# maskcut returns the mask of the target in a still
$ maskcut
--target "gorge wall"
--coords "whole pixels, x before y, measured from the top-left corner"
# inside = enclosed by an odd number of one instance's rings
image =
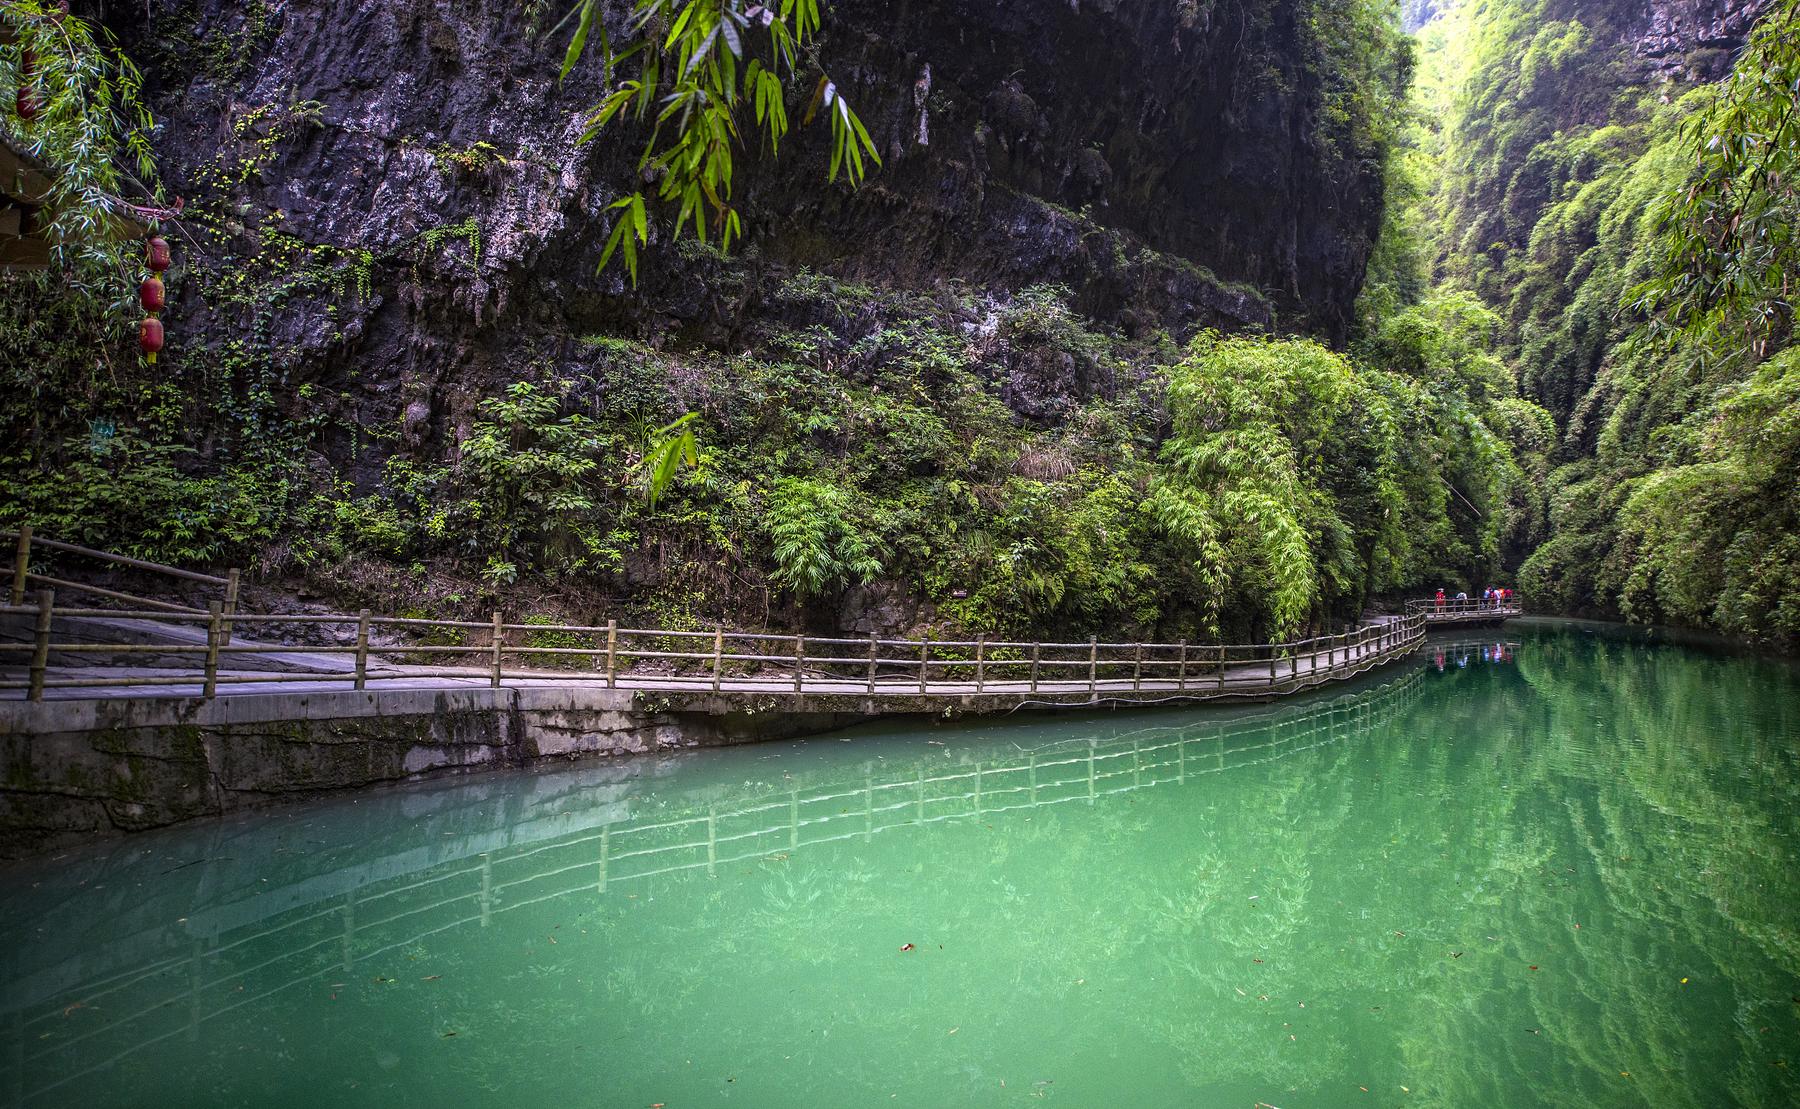
[[[247,271],[282,265],[281,250],[339,269],[337,288],[285,289],[268,333],[289,383],[347,392],[359,423],[399,425],[442,448],[477,397],[531,359],[580,363],[576,337],[601,331],[672,344],[740,345],[757,318],[783,315],[769,276],[806,265],[844,279],[929,290],[955,280],[1002,292],[1053,282],[1070,288],[1075,310],[1122,330],[1279,327],[1343,337],[1381,207],[1379,155],[1321,121],[1328,65],[1304,26],[1314,4],[1272,0],[1242,6],[1071,4],[1053,0],[936,4],[837,3],[829,11],[821,54],[875,135],[885,164],[860,193],[824,185],[821,128],[799,132],[778,161],[746,156],[738,191],[752,234],[741,267],[727,268],[706,251],[654,243],[638,290],[625,286],[622,270],[594,274],[606,204],[633,185],[635,145],[618,133],[578,147],[582,110],[599,98],[598,59],[588,57],[560,87],[554,77],[564,39],[548,33],[559,12],[510,0],[240,3],[163,2],[110,8],[115,27],[146,64],[154,106],[166,126],[158,148],[170,192],[187,197],[206,233],[198,251]],[[226,342],[244,321],[208,302],[199,281],[182,286],[170,330],[177,351]],[[346,280],[368,295],[338,297]]]

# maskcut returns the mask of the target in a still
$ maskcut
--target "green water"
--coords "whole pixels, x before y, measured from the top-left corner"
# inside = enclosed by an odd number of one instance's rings
[[[133,839],[0,875],[0,1101],[27,1106],[1003,1106],[1272,1106],[1793,1105],[1800,1102],[1800,679],[1789,665],[1529,626],[1507,632],[1512,647],[1429,650],[1339,694],[1250,709],[1107,714],[930,728],[879,727],[797,743],[441,783]]]

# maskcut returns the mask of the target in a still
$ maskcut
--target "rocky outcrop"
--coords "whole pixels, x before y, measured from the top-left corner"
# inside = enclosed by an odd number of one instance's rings
[[[156,1],[107,9],[114,28],[144,64],[163,129],[158,147],[171,191],[189,198],[192,278],[178,285],[169,333],[188,348],[225,344],[249,330],[277,357],[284,385],[352,399],[348,423],[398,428],[403,447],[454,440],[463,404],[534,361],[580,358],[568,340],[596,333],[731,349],[757,321],[781,314],[771,278],[805,267],[892,287],[935,288],[953,280],[1003,296],[1034,284],[1065,284],[1082,313],[1121,330],[1283,327],[1343,338],[1382,207],[1379,153],[1321,129],[1324,64],[1307,38],[1305,0],[1254,0],[1246,5],[1121,4],[1107,0],[973,0],[928,4],[844,0],[830,7],[820,53],[875,135],[884,164],[860,192],[825,184],[822,127],[795,133],[777,160],[744,153],[736,190],[752,234],[732,263],[687,244],[653,243],[636,290],[617,271],[594,272],[607,204],[634,185],[634,144],[622,132],[579,146],[582,111],[601,94],[597,59],[588,58],[559,86],[553,10],[509,0]],[[1033,418],[1055,412],[1084,368],[1018,367],[1011,401]],[[240,301],[202,294],[226,280],[240,283]],[[1047,375],[1052,396],[1031,391]]]
[[[1715,80],[1725,75],[1755,22],[1770,6],[1769,0],[1653,0],[1648,6],[1648,23],[1635,42],[1635,52],[1659,78],[1683,80]]]

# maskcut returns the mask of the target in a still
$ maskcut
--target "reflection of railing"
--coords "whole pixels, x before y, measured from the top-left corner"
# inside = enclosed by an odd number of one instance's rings
[[[235,611],[237,577],[218,579],[124,559],[129,564],[227,585],[226,599],[201,612],[159,602],[157,611],[56,607],[54,589],[41,589],[25,604],[24,583],[73,585],[27,572],[28,531],[13,573],[12,602],[0,615],[31,619],[31,641],[0,644],[0,651],[27,654],[23,678],[0,678],[0,689],[24,689],[36,701],[49,689],[131,688],[141,696],[217,695],[222,687],[268,689],[295,682],[362,690],[372,681],[478,681],[496,687],[509,680],[754,694],[947,697],[985,696],[1004,700],[1138,700],[1257,696],[1292,691],[1356,674],[1411,650],[1423,638],[1428,617],[1419,611],[1375,621],[1345,634],[1260,644],[1005,641],[822,637],[728,630],[692,631],[569,624],[508,623],[497,610],[488,621],[437,620],[356,614],[247,614]],[[57,620],[137,620],[187,628],[187,641],[128,644],[57,640]],[[315,646],[231,641],[234,627],[261,628],[274,636],[289,628],[335,626],[352,642]],[[117,660],[150,656],[179,662],[157,671],[104,675],[99,667],[52,664],[52,656]],[[128,594],[100,590],[108,598],[137,601]],[[420,660],[452,659],[453,665],[423,665]],[[654,674],[632,672],[643,664],[660,670]],[[377,639],[411,640],[383,646]]]
[[[1367,693],[1203,725],[1188,723],[1145,727],[1105,740],[1075,738],[948,770],[922,763],[907,774],[865,774],[861,781],[772,793],[729,808],[711,804],[639,821],[622,821],[373,881],[286,909],[287,917],[268,927],[211,931],[206,906],[189,910],[185,927],[160,930],[166,946],[186,949],[18,1005],[7,1028],[19,1083],[28,1069],[51,1079],[27,1093],[15,1087],[14,1104],[24,1104],[132,1053],[179,1034],[197,1038],[200,1024],[331,972],[348,975],[359,963],[453,928],[488,925],[497,914],[580,893],[603,893],[617,884],[761,859],[913,825],[1084,801],[1271,761],[1383,727],[1411,706],[1424,686],[1417,670]],[[76,1007],[122,1015],[89,1029],[40,1042],[40,1032]],[[151,1038],[114,1046],[104,1059],[76,1071],[70,1052],[111,1036],[122,1038],[144,1021],[152,1027]],[[247,966],[220,966],[221,956],[278,939],[278,954]],[[209,1007],[207,993],[230,991],[230,1003]],[[279,981],[236,993],[265,973]],[[266,888],[263,898],[282,904],[283,890]],[[17,999],[15,981],[0,992]]]

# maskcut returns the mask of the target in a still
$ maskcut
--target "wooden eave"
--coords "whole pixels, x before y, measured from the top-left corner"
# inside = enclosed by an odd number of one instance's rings
[[[54,171],[26,152],[4,131],[0,129],[0,272],[47,268],[51,260],[51,245],[44,233],[43,208],[53,189]],[[120,241],[141,238],[148,233],[148,227],[139,220],[114,212],[107,236]]]

